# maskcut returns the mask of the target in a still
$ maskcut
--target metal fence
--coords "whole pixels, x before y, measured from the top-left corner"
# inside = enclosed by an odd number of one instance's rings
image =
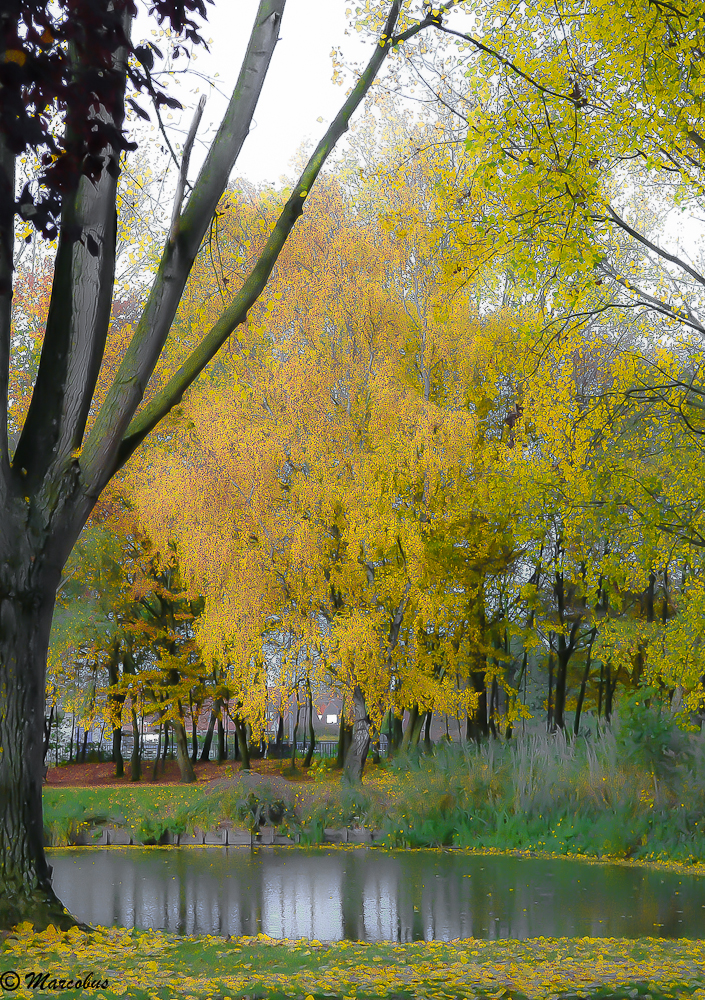
[[[74,763],[82,758],[83,742],[82,737],[71,748],[70,741],[64,740],[57,745],[55,739],[51,741],[46,760],[48,766],[68,763],[71,759]],[[88,740],[86,744],[86,760],[97,760],[110,761],[112,756],[112,735],[101,740]],[[163,755],[164,743],[159,747],[158,736],[151,734],[144,734],[141,740],[141,758],[145,761],[152,761],[156,758],[158,747]],[[338,740],[322,740],[316,742],[313,756],[331,758],[337,756]],[[121,749],[124,760],[129,761],[133,748],[133,736],[123,735]],[[285,742],[280,745],[278,756],[290,756],[292,748],[290,742]],[[176,755],[175,745],[171,740],[167,754],[167,759],[174,759]],[[383,735],[380,738],[380,753],[387,753],[387,737]],[[234,749],[232,733],[228,745],[228,759],[234,759]],[[266,756],[273,756],[274,740],[265,743]],[[297,754],[303,755],[306,751],[307,743],[297,741]],[[214,738],[211,748],[211,759],[215,759],[217,752],[217,742]],[[199,741],[199,756],[203,743],[202,737]],[[189,739],[189,751],[192,744]]]

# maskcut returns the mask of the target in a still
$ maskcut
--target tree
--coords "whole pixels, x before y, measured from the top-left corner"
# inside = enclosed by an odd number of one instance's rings
[[[402,4],[394,0],[381,19],[374,9],[370,19],[382,29],[371,60],[304,169],[247,279],[175,374],[139,409],[166,341],[190,271],[248,131],[278,33],[286,0],[261,0],[239,78],[223,121],[183,208],[189,158],[185,147],[172,223],[147,300],[115,374],[95,414],[91,412],[109,327],[115,270],[116,196],[121,154],[131,148],[124,129],[126,107],[140,107],[126,92],[127,85],[151,94],[157,106],[174,101],[153,85],[150,71],[157,53],[153,46],[133,47],[129,40],[135,8],[130,0],[82,0],[55,4],[10,0],[0,12],[0,325],[0,682],[4,697],[0,714],[0,927],[28,919],[39,926],[71,923],[52,890],[42,844],[41,789],[46,656],[56,592],[64,565],[102,489],[176,403],[249,312],[262,291],[280,251],[299,217],[322,165],[373,82],[390,49],[440,20],[436,11],[394,35]],[[33,395],[13,454],[8,444],[7,388],[11,346],[12,281],[16,217],[58,240],[51,295]],[[206,13],[202,0],[155,0],[154,13],[192,41],[200,41],[192,13]],[[18,198],[16,186],[30,174]]]

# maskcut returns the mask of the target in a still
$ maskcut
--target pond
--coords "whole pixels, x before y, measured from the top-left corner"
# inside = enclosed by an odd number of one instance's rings
[[[54,888],[68,909],[83,921],[93,924],[160,929],[184,934],[253,935],[262,932],[274,938],[306,938],[324,940],[446,940],[475,937],[483,939],[600,936],[633,938],[643,936],[705,938],[705,878],[640,867],[588,863],[569,859],[547,859],[462,854],[454,851],[384,851],[377,849],[126,848],[51,850]]]

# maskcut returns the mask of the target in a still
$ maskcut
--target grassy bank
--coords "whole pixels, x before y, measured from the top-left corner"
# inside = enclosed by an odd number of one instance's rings
[[[133,932],[112,928],[89,935],[77,930],[59,934],[51,928],[40,935],[22,927],[0,946],[0,972],[15,971],[21,979],[14,996],[23,999],[35,996],[130,998],[137,1000],[167,1000],[177,996],[202,1000],[278,998],[393,998],[397,1000],[502,997],[518,1000],[633,998],[705,1000],[705,958],[702,942],[657,940],[569,939],[487,942],[473,940],[444,943],[384,944],[332,943],[259,939],[179,938],[156,932]],[[88,975],[109,985],[84,991],[51,987],[51,978],[84,979]],[[25,978],[29,972],[50,974],[40,992],[30,989]]]
[[[321,842],[325,827],[364,827],[381,831],[381,843],[389,847],[453,846],[480,849],[545,851],[550,853],[683,861],[705,860],[705,739],[681,733],[671,726],[642,738],[608,730],[590,739],[567,740],[564,736],[535,736],[507,744],[494,742],[481,748],[438,745],[432,754],[403,755],[368,770],[361,788],[346,786],[336,772],[318,769],[316,782],[274,788],[265,781],[254,790],[241,783],[237,776],[205,786],[70,788],[45,788],[44,799],[47,842],[57,847],[69,843],[81,825],[109,823],[129,828],[139,841],[158,841],[165,832],[184,833],[198,827],[209,830],[226,821],[254,829],[265,822],[309,844]]]

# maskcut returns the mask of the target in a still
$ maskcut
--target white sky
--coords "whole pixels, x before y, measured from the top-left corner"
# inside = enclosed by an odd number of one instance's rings
[[[349,29],[345,11],[350,8],[350,0],[288,0],[282,21],[280,36],[256,112],[253,129],[244,146],[235,172],[254,182],[278,182],[283,175],[292,176],[291,160],[304,140],[318,141],[341,104],[353,77],[347,74],[343,87],[332,84],[331,48],[342,48],[346,63],[368,61],[373,43],[369,38],[365,41],[353,30]],[[208,19],[202,31],[204,38],[213,40],[209,53],[198,48],[194,69],[212,76],[218,73],[219,88],[229,97],[236,81],[258,5],[256,0],[215,0],[214,6],[208,5]],[[225,108],[225,101],[204,82],[192,77],[183,78],[184,86],[168,87],[184,104],[183,128],[186,132],[199,96],[196,87],[209,95],[198,136],[207,140],[218,123]],[[133,33],[133,39],[150,38],[157,22],[141,17]],[[190,172],[192,177],[201,160],[195,147]],[[173,123],[179,122],[182,113],[174,112]]]

